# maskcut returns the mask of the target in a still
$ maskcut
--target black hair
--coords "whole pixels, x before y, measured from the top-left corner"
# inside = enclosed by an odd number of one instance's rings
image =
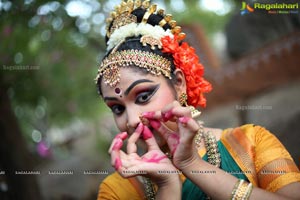
[[[164,53],[159,49],[157,48],[153,50],[149,45],[143,46],[141,42],[140,41],[141,36],[137,36],[139,37],[130,37],[126,38],[124,42],[117,47],[118,48],[113,50],[115,51],[119,51],[131,49],[140,50],[148,52],[151,52],[158,55],[162,56],[167,59],[171,62],[171,79],[166,78],[169,85],[170,86],[175,90],[173,85],[176,80],[175,76],[173,72],[175,71],[175,67],[173,58],[171,54]],[[164,18],[162,15],[156,14],[151,14],[148,19],[147,23],[153,26],[158,25],[160,21]],[[142,20],[145,13],[146,13],[146,9],[139,7],[132,11],[131,14],[136,16],[137,18],[137,23],[141,23]],[[101,86],[101,81],[102,77],[98,77],[100,78],[97,81],[98,92],[102,97]],[[167,22],[162,28],[165,30],[170,29],[171,29],[171,27]],[[135,68],[142,73],[149,73],[145,70],[147,69],[140,68]],[[105,59],[110,54],[112,50],[108,51],[110,52],[107,52],[103,59]],[[109,31],[111,28],[113,23],[112,21],[109,27]],[[109,39],[106,35],[106,43]]]

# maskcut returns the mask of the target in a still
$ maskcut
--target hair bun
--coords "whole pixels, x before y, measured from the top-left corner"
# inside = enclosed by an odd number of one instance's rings
[[[167,28],[171,30],[172,34],[177,35],[178,40],[182,40],[185,38],[185,34],[181,32],[181,27],[176,25],[176,21],[172,19],[172,14],[165,14],[163,9],[157,9],[157,4],[151,4],[150,0],[127,0],[127,1],[123,0],[119,5],[115,6],[115,9],[110,13],[110,17],[106,21],[106,35],[107,41],[115,31],[121,27],[131,23],[141,23],[150,24],[154,26],[158,25],[162,27],[166,30]],[[139,12],[134,12],[138,10]],[[139,11],[141,10],[144,12]]]

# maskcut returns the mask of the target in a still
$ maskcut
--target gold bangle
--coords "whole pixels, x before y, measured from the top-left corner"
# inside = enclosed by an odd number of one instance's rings
[[[237,189],[239,185],[241,180],[239,179],[235,184],[231,193],[231,198],[230,199],[232,200],[233,199]]]
[[[248,192],[248,191],[250,183],[248,183],[244,181],[242,181],[240,185],[239,183],[239,186],[236,191],[233,198],[235,200],[245,200],[246,196],[247,198]]]
[[[233,190],[232,193],[231,200],[235,200],[237,195],[239,194],[237,194],[240,187],[243,183],[245,181],[243,179],[239,179],[235,185]]]
[[[253,188],[253,187],[252,183],[249,183],[247,187],[246,192],[243,198],[243,199],[248,200],[252,192]]]

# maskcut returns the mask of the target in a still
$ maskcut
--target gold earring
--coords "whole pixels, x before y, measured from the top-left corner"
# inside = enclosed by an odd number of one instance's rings
[[[187,106],[187,94],[186,93],[182,93],[179,98],[179,102],[181,106]]]
[[[181,106],[189,107],[191,114],[192,118],[196,118],[200,116],[201,114],[201,112],[196,109],[196,108],[192,106],[188,106],[187,102],[187,100],[188,98],[186,93],[182,93],[179,98],[179,102]]]
[[[194,119],[200,116],[201,114],[201,112],[194,107],[193,106],[189,106],[189,107],[191,114],[192,118],[194,118]]]
[[[126,126],[129,130],[130,128],[130,126],[128,122],[126,125]]]

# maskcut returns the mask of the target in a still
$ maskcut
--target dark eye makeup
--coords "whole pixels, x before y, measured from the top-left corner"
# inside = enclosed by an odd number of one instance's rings
[[[147,103],[156,92],[159,88],[160,84],[152,86],[150,88],[145,91],[142,91],[137,93],[135,103],[138,104],[143,104]]]
[[[111,111],[116,115],[121,115],[125,109],[126,108],[122,105],[118,104],[113,104],[115,105],[110,106]]]
[[[159,89],[160,85],[158,84],[156,85],[154,85],[142,90],[137,92],[136,95],[135,100],[135,104],[139,104],[142,105],[148,103],[149,101],[157,91]],[[116,115],[120,115],[124,112],[125,108],[126,107],[120,104],[111,104],[113,105],[108,105],[113,113]]]

